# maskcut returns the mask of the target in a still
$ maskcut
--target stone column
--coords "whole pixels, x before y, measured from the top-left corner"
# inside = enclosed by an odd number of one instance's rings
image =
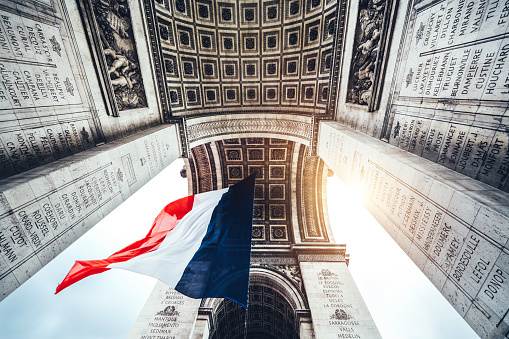
[[[294,250],[298,253],[298,258],[311,314],[315,338],[360,338],[364,339],[373,338],[381,338],[377,328],[360,294],[352,277],[349,272],[345,258],[345,245],[330,245],[328,246],[293,246]]]
[[[363,191],[365,206],[458,312],[481,337],[504,337],[509,329],[508,309],[509,301],[509,194],[376,139],[342,126],[334,121],[320,124],[319,154],[342,181],[359,185]]]
[[[210,325],[212,321],[212,309],[206,308],[208,309],[201,308],[198,310],[198,314],[191,338],[194,339],[208,339],[210,335]]]
[[[296,311],[299,321],[300,324],[299,329],[299,334],[301,339],[309,339],[314,338],[313,329],[313,325],[311,317],[311,314],[309,310],[298,310]]]
[[[0,181],[0,301],[8,295],[45,265],[178,157],[180,153],[178,136],[175,126],[164,125],[111,143],[106,144],[31,170]]]
[[[164,339],[190,338],[194,328],[201,299],[194,299],[187,297],[171,288],[162,282],[158,281],[141,312],[127,339],[147,339],[166,338]],[[192,338],[200,338],[195,336]]]

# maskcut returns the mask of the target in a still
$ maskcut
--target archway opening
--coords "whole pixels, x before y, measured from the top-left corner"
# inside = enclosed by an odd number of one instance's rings
[[[211,339],[241,339],[246,338],[255,339],[294,339],[299,338],[299,324],[296,320],[295,309],[285,297],[275,289],[271,287],[259,284],[250,284],[249,298],[249,302],[247,311],[241,306],[231,300],[225,299],[219,303],[214,312],[214,320],[215,327],[211,332]]]

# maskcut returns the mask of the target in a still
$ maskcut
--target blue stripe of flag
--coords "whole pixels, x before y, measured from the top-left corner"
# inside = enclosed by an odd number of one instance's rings
[[[180,292],[192,298],[227,298],[235,301],[246,308],[248,297],[249,273],[250,264],[251,244],[255,175],[252,175],[231,187],[223,195],[215,208],[205,236],[200,247],[186,268],[182,277],[175,289]]]

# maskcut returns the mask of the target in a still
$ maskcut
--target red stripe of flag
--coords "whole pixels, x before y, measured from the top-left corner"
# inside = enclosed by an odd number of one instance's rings
[[[109,270],[108,265],[112,263],[123,262],[131,259],[142,254],[156,250],[162,242],[166,236],[193,207],[194,199],[193,195],[179,199],[167,205],[159,214],[154,221],[152,227],[146,236],[103,260],[76,261],[76,262],[62,282],[57,288],[55,294],[76,282],[88,276],[100,273]]]

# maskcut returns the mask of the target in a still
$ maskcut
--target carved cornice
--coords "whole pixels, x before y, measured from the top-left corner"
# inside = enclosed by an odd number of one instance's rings
[[[333,244],[331,245],[325,244],[323,245],[296,245],[292,246],[297,255],[299,262],[346,262],[347,255],[346,254],[346,245],[337,245]]]
[[[309,140],[311,139],[311,125],[305,122],[286,119],[267,118],[263,119],[259,118],[248,118],[246,119],[228,119],[216,121],[211,121],[193,124],[188,120],[187,133],[189,143],[193,143],[202,139],[211,138],[219,136],[226,136],[234,134],[249,133],[265,133],[292,136]]]

